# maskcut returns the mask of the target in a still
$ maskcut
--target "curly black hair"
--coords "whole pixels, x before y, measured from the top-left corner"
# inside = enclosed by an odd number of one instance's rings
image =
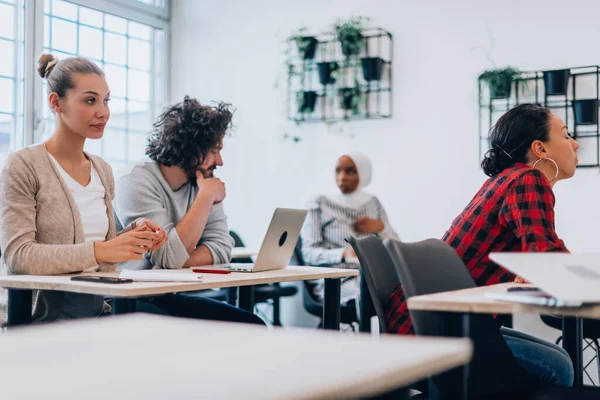
[[[201,165],[209,151],[217,146],[225,136],[228,129],[232,127],[232,117],[233,113],[230,109],[230,104],[220,102],[213,106],[201,105],[196,99],[185,96],[183,102],[166,107],[153,125],[153,132],[149,139],[146,149],[146,155],[155,162],[169,166],[177,166],[188,172],[194,171]]]

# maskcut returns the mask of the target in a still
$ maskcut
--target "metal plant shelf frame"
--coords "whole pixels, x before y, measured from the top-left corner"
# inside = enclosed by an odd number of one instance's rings
[[[287,48],[287,63],[295,72],[288,71],[288,78],[286,107],[288,119],[297,123],[329,123],[356,120],[386,119],[392,117],[393,103],[393,38],[391,33],[380,28],[366,28],[361,31],[363,38],[363,45],[359,55],[351,57],[343,56],[339,42],[333,32],[327,32],[314,36],[318,41],[315,58],[311,60],[304,60],[299,56],[296,43],[293,38],[288,39]],[[357,78],[361,92],[361,101],[356,114],[349,110],[344,110],[341,106],[339,89],[353,87]],[[363,78],[361,59],[365,57],[380,57],[383,61],[381,80],[368,82]],[[323,85],[318,81],[318,62],[336,62],[339,67],[339,76],[333,84]],[[314,113],[299,113],[296,98],[298,91],[315,91],[317,98]]]
[[[483,158],[483,148],[490,149],[488,134],[496,117],[504,113],[514,106],[525,103],[535,103],[546,107],[557,113],[562,112],[570,135],[576,139],[595,139],[595,163],[578,164],[577,168],[591,168],[600,167],[600,123],[588,125],[580,125],[575,123],[574,118],[570,118],[574,100],[595,99],[600,102],[600,66],[591,66],[564,68],[570,70],[568,91],[566,95],[546,95],[543,77],[543,71],[524,71],[511,84],[511,97],[504,99],[490,99],[489,93],[486,89],[486,85],[479,81],[478,89],[479,111],[479,160]],[[595,96],[578,97],[577,83],[582,77],[595,78]],[[523,92],[524,85],[528,88],[526,93],[534,92],[534,96],[526,96]],[[587,130],[581,128],[586,126],[592,128]]]

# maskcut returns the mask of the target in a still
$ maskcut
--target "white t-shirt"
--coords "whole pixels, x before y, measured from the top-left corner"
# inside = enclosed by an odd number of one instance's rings
[[[72,178],[60,165],[55,158],[51,156],[52,161],[54,162],[76,203],[81,217],[85,242],[100,241],[105,241],[109,226],[107,211],[105,200],[106,191],[93,165],[91,167],[91,180],[87,186],[83,186]]]

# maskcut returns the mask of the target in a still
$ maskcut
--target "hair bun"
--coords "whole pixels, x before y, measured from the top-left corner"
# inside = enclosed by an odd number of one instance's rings
[[[58,58],[57,58],[51,54],[45,53],[40,56],[38,60],[38,68],[37,70],[39,75],[43,78],[47,77],[58,62]]]
[[[486,152],[482,161],[481,166],[483,170],[486,175],[491,177],[496,175],[504,169],[500,168],[498,157],[493,147]]]

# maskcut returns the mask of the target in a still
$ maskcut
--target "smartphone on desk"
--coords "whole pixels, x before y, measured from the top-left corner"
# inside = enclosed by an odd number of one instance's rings
[[[130,279],[115,277],[111,277],[89,276],[75,276],[71,277],[71,281],[80,281],[87,282],[102,283],[115,284],[128,283],[132,283],[134,280]]]

